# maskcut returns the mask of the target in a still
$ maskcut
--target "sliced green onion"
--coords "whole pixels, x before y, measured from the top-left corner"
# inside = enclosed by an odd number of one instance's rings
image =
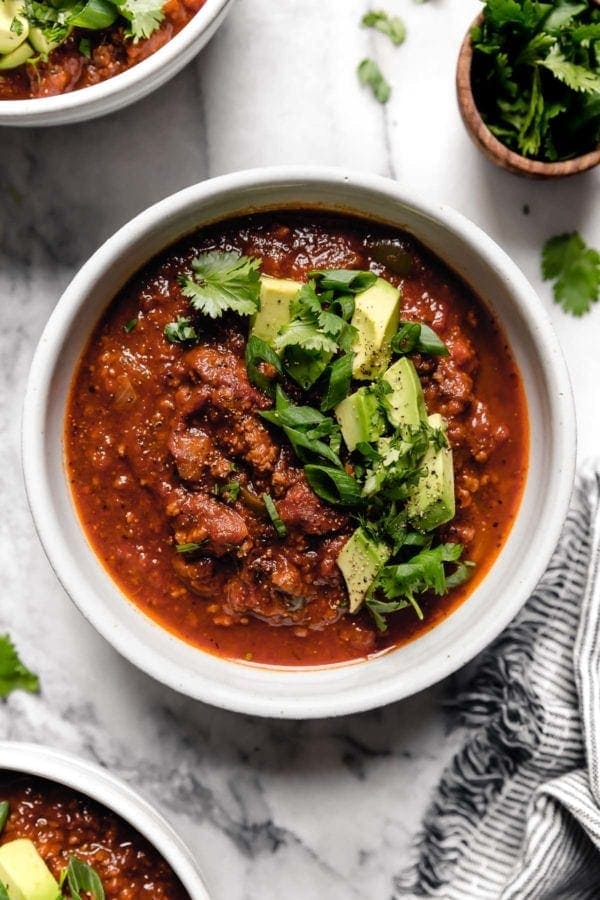
[[[118,17],[118,12],[115,6],[107,0],[88,0],[73,16],[69,17],[69,25],[94,30],[101,30],[109,27],[115,22]]]
[[[91,44],[89,39],[82,38],[79,44],[79,51],[89,58],[91,55]],[[123,327],[124,332],[131,333],[136,327],[138,323],[138,318],[131,318]],[[88,52],[82,48],[84,41],[87,41],[87,46],[86,48]]]
[[[247,342],[245,354],[247,372],[250,382],[262,390],[269,395],[273,395],[273,386],[271,380],[264,375],[258,367],[260,363],[264,362],[274,367],[279,374],[282,374],[282,365],[279,357],[269,344],[255,335],[251,335]]]
[[[326,392],[321,402],[321,411],[324,412],[333,408],[349,395],[352,377],[352,370],[354,357],[354,353],[347,353],[334,361],[330,366],[328,384]]]
[[[341,469],[336,469],[325,466],[311,464],[304,467],[305,475],[313,491],[320,497],[333,505],[346,506],[357,506],[362,504],[361,488],[356,479]]]
[[[263,493],[262,498],[272,523],[279,537],[283,538],[288,533],[285,525],[278,513],[275,505],[271,497],[267,493]]]
[[[2,832],[6,824],[10,810],[9,802],[3,800],[0,804],[0,833]]]
[[[202,548],[202,543],[196,542],[187,542],[189,543],[176,544],[176,552],[180,554],[186,554],[196,552]]]

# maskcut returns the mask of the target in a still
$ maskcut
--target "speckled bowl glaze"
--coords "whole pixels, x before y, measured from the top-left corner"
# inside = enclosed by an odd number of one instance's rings
[[[58,303],[43,333],[31,369],[23,416],[23,464],[29,500],[40,538],[59,578],[83,614],[112,645],[139,668],[178,691],[208,703],[249,714],[293,718],[325,717],[365,710],[409,696],[433,684],[469,661],[501,632],[523,604],[545,568],[558,539],[572,489],[575,455],[575,417],[567,370],[550,322],[535,292],[511,259],[480,229],[456,211],[440,205],[428,205],[391,180],[342,170],[282,167],[250,171],[220,177],[185,189],[143,212],[109,239],[78,273]],[[63,422],[71,379],[83,348],[100,315],[129,277],[154,255],[184,235],[209,223],[259,210],[305,206],[351,213],[388,223],[411,233],[468,282],[492,309],[505,330],[523,378],[530,422],[529,472],[520,509],[507,542],[487,575],[463,604],[438,626],[401,648],[367,660],[327,667],[287,668],[232,661],[203,652],[162,629],[125,598],[91,550],[76,514],[64,471],[62,442]]]
[[[167,43],[146,59],[124,72],[97,84],[57,96],[19,100],[0,100],[0,126],[37,126],[60,125],[92,119],[121,109],[145,96],[163,84],[183,68],[211,38],[223,20],[234,0],[208,0],[183,29]]]
[[[198,867],[188,849],[165,819],[148,803],[124,783],[113,776],[108,771],[72,755],[41,745],[4,741],[0,741],[0,768],[44,778],[75,790],[104,805],[132,826],[154,846],[175,872],[193,900],[210,900]]]

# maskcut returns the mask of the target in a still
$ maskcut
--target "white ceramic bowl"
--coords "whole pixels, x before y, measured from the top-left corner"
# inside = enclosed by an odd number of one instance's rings
[[[482,230],[448,207],[425,205],[391,180],[341,170],[276,168],[231,174],[185,189],[143,212],[105,243],[75,277],[53,312],[35,354],[26,395],[23,424],[23,462],[29,501],[40,537],[56,573],[78,607],[101,634],[128,659],[155,678],[188,695],[225,708],[259,715],[295,718],[331,716],[376,707],[421,691],[469,661],[509,623],[537,582],[554,550],[566,512],[574,475],[575,425],[571,392],[564,360],[546,315],[532,287],[511,260]],[[126,600],[90,549],[73,505],[63,467],[62,434],[66,400],[75,365],[100,314],[131,275],[151,257],[182,236],[207,223],[252,211],[290,205],[347,211],[382,220],[411,232],[464,278],[493,309],[505,329],[525,383],[531,429],[529,473],[520,510],[508,540],[490,572],[464,603],[436,628],[406,646],[375,659],[330,667],[294,669],[229,661],[198,650],[166,632]]]
[[[184,886],[193,900],[209,900],[209,896],[196,863],[190,851],[163,817],[149,804],[124,783],[113,776],[108,771],[72,755],[40,745],[4,741],[0,741],[0,768],[41,777],[68,787],[95,800],[114,812],[131,825],[151,843],[169,864]]]
[[[140,99],[163,84],[183,68],[209,40],[222,22],[233,0],[206,0],[204,5],[175,37],[150,56],[131,68],[98,84],[57,96],[20,100],[0,100],[0,125],[11,126],[38,126],[59,125],[87,120],[116,111]]]

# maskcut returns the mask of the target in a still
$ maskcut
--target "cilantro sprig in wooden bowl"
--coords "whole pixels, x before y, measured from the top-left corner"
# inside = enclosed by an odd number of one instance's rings
[[[548,2],[533,0],[486,0],[483,12],[475,21],[464,40],[459,56],[457,71],[457,93],[462,118],[474,142],[492,162],[512,172],[535,178],[565,177],[582,172],[600,163],[600,8],[587,0],[555,0]]]

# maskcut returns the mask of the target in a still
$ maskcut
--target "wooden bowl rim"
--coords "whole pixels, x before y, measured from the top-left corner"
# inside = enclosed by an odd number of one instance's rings
[[[550,163],[530,159],[510,149],[494,136],[484,121],[475,103],[472,90],[471,73],[473,50],[471,35],[472,28],[484,21],[481,12],[471,24],[462,43],[458,58],[456,78],[457,97],[463,121],[478,145],[494,161],[501,166],[526,175],[541,177],[562,177],[586,171],[600,163],[600,148],[569,160]]]

